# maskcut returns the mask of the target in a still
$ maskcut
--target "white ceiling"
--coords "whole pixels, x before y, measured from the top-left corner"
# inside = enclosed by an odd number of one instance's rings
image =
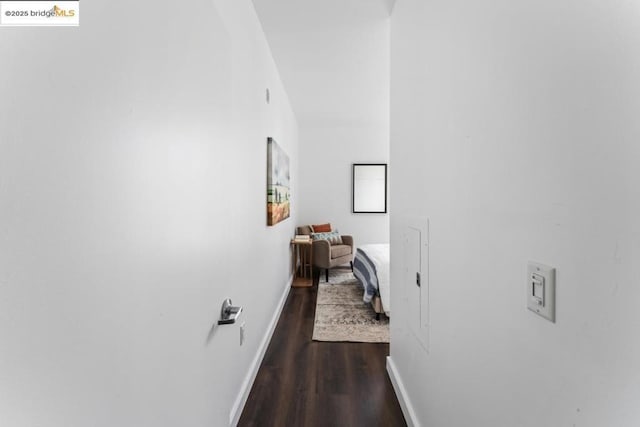
[[[256,9],[292,105],[300,123],[321,122],[358,123],[383,120],[388,120],[389,100],[389,16],[395,0],[253,0]]]

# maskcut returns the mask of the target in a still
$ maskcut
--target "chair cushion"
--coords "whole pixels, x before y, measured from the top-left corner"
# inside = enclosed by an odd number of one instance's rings
[[[340,257],[351,254],[352,250],[351,246],[345,245],[339,244],[341,245],[332,245],[330,249],[331,255],[331,259],[339,258]]]
[[[327,240],[332,245],[339,245],[343,244],[342,239],[337,230],[333,232],[323,233],[312,233],[311,235],[313,240]]]
[[[314,233],[318,233],[331,232],[332,230],[330,222],[325,224],[319,224],[311,225],[311,228]]]

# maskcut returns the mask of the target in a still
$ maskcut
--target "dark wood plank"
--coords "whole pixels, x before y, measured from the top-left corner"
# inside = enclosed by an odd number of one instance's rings
[[[337,426],[344,427],[407,426],[386,371],[386,357],[389,353],[389,344],[313,342],[312,337],[319,272],[314,275],[314,286],[310,288],[292,288],[288,297],[239,422],[238,426]]]

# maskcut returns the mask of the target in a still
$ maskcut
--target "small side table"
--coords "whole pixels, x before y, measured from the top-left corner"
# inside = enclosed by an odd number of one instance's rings
[[[313,284],[313,241],[301,241],[291,240],[291,244],[293,247],[293,262],[294,278],[292,283],[292,287],[311,287]]]

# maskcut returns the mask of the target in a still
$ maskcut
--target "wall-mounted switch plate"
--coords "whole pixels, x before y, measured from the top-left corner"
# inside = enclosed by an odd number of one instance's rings
[[[527,271],[527,305],[528,309],[550,321],[555,323],[555,269],[546,265],[530,262],[529,261]]]

